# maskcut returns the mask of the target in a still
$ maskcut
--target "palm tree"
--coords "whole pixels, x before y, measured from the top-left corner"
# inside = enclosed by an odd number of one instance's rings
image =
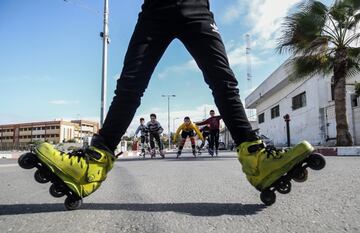
[[[360,73],[360,47],[355,46],[360,37],[359,29],[360,23],[360,0],[337,0],[330,8],[319,1],[308,0],[301,3],[298,11],[285,18],[282,34],[278,41],[278,45],[277,49],[279,53],[290,52],[292,55],[291,62],[293,73],[290,75],[293,80],[310,77],[316,74],[331,75],[334,87],[337,139],[337,146],[348,146],[353,144],[346,117],[346,78]]]

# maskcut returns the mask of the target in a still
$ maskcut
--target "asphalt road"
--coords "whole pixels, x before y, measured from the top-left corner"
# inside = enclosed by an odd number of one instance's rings
[[[18,167],[16,161],[4,160],[0,161],[0,232],[147,232],[290,232],[360,232],[360,157],[327,157],[327,167],[319,172],[310,170],[308,182],[302,183],[293,183],[292,193],[285,195],[278,194],[276,203],[270,207],[263,206],[259,198],[259,193],[248,184],[233,153],[223,152],[218,158],[210,158],[205,156],[195,159],[186,153],[179,161],[173,158],[149,160],[131,159],[117,161],[108,178],[97,192],[85,199],[81,209],[74,211],[65,211],[63,204],[64,198],[56,199],[48,194],[49,184],[37,184],[32,177],[35,170],[25,170]]]

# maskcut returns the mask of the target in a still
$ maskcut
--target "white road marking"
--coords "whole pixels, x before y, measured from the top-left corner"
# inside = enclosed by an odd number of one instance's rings
[[[17,164],[0,164],[0,168],[5,167],[15,167],[20,165]]]

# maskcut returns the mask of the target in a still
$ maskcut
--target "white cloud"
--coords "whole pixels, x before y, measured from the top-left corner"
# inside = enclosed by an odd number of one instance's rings
[[[232,47],[227,53],[230,65],[233,67],[246,65],[247,63],[246,51],[246,47],[245,45],[237,46],[232,45]],[[262,63],[262,62],[257,56],[251,55],[250,56],[252,65],[257,65]]]
[[[247,17],[249,22],[253,23],[251,32],[249,33],[255,36],[258,41],[258,46],[265,48],[274,48],[276,45],[275,41],[279,36],[281,32],[281,27],[284,18],[289,12],[297,3],[301,2],[301,0],[252,0],[249,5],[249,9]]]
[[[259,49],[272,49],[276,47],[276,38],[278,38],[281,32],[281,27],[284,17],[288,15],[289,11],[298,3],[303,0],[239,0],[227,7],[225,12],[221,18],[222,22],[226,24],[231,23],[238,22],[241,18],[245,18],[246,24],[250,29],[249,33],[252,35],[254,42]]]
[[[81,102],[77,100],[53,100],[48,102],[51,104],[60,105],[65,105],[78,104]]]
[[[237,2],[232,5],[228,6],[225,11],[221,18],[221,22],[225,23],[231,23],[235,21],[240,18],[244,11],[247,7],[246,6],[248,3],[246,1],[242,0],[238,0]]]
[[[167,79],[167,78],[175,76],[175,77],[180,75],[186,72],[191,71],[195,71],[200,72],[200,71],[195,61],[193,59],[179,65],[170,66],[168,67],[158,74],[158,79],[163,80]]]

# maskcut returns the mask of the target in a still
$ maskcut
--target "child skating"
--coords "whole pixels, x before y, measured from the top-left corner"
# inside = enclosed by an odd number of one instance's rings
[[[301,181],[305,180],[307,175],[306,170],[302,165],[318,169],[325,167],[325,161],[320,155],[312,155],[314,149],[308,142],[304,141],[285,151],[266,146],[254,133],[246,115],[243,105],[240,99],[237,80],[231,69],[226,55],[225,48],[210,8],[208,0],[145,0],[126,53],[123,68],[115,91],[115,95],[108,111],[103,127],[99,130],[99,134],[93,137],[90,147],[78,153],[69,154],[58,151],[52,145],[45,143],[38,145],[32,153],[26,154],[19,158],[19,164],[24,168],[41,167],[42,174],[38,177],[49,177],[46,172],[50,172],[55,178],[51,178],[55,188],[55,194],[67,196],[65,204],[68,209],[75,209],[80,207],[82,199],[97,190],[111,169],[116,158],[114,152],[121,139],[133,118],[153,72],[156,66],[169,44],[175,39],[180,40],[195,60],[212,92],[216,106],[236,145],[238,158],[249,182],[261,192],[261,200],[269,206],[275,202],[275,190],[280,190],[284,193],[290,190],[289,181],[282,176],[295,177]]]
[[[140,132],[140,139],[141,151],[140,156],[143,156],[145,159],[145,155],[146,153],[145,148],[149,143],[149,131],[146,125],[145,124],[145,120],[144,118],[140,118],[140,124],[136,130],[135,132],[134,139],[136,138],[139,132]],[[146,148],[150,149],[149,147]]]
[[[215,112],[214,110],[210,110],[210,118],[206,119],[206,120],[201,122],[197,122],[196,125],[209,125],[209,146],[208,150],[210,155],[213,156],[215,151],[216,157],[218,154],[219,141],[219,137],[220,129],[219,131],[220,125],[220,120],[223,118],[220,116],[215,116]],[[215,146],[215,150],[214,149]]]
[[[163,144],[160,138],[163,131],[163,129],[159,122],[156,119],[156,114],[152,113],[151,115],[150,113],[150,119],[151,119],[146,125],[149,131],[150,138],[151,158],[155,157],[156,153],[155,146],[154,138],[156,140],[159,150],[160,155],[163,159],[165,156],[165,154],[163,148]]]
[[[189,117],[185,117],[184,119],[184,123],[179,126],[175,134],[173,140],[175,144],[177,141],[177,139],[181,131],[181,140],[179,143],[177,155],[177,157],[178,159],[181,154],[182,150],[188,136],[190,138],[193,156],[196,157],[195,138],[195,132],[201,140],[204,141],[204,139],[201,133],[195,124],[192,123]]]
[[[209,127],[210,126],[206,125],[202,127],[198,130],[200,131],[202,135],[204,140],[201,143],[199,147],[198,145],[198,154],[201,154],[201,152],[204,146],[205,146],[205,142],[207,141],[209,146]]]

